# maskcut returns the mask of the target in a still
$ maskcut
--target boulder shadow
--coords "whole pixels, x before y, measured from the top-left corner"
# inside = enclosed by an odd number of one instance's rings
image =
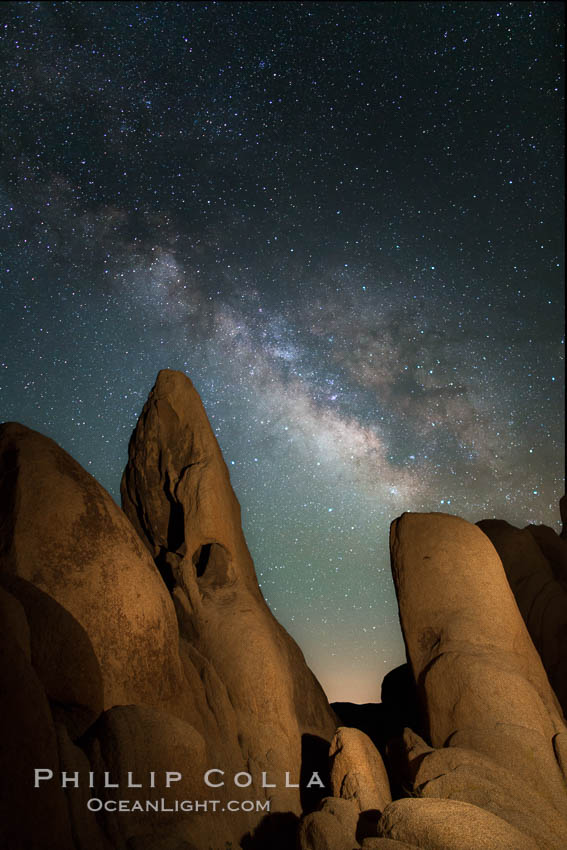
[[[75,742],[103,711],[103,680],[98,660],[87,632],[71,613],[48,594],[22,577],[13,574],[0,576],[0,584],[20,602],[25,612],[30,629],[31,663],[44,688],[55,721],[63,723],[71,739]]]
[[[317,810],[322,799],[331,795],[329,750],[330,742],[318,736],[309,734],[303,734],[301,743],[302,747],[300,775],[300,800],[304,815]]]
[[[242,850],[281,850],[290,850],[296,846],[296,839],[299,822],[299,817],[291,812],[275,812],[264,817],[253,833],[248,833],[241,839],[240,844]]]
[[[330,782],[329,741],[315,735],[303,734],[301,743],[300,798],[303,816],[317,810],[322,799],[331,794]],[[241,850],[290,850],[296,846],[297,834],[300,818],[292,812],[275,812],[265,816],[253,832],[246,835],[241,839]]]

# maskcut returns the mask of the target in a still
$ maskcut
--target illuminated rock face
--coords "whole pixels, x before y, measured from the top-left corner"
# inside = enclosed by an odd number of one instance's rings
[[[561,711],[517,606],[498,555],[488,538],[475,526],[457,517],[441,514],[407,514],[393,523],[391,533],[392,562],[402,629],[410,662],[427,724],[428,736],[433,746],[445,746],[453,735],[467,729],[490,729],[497,725],[520,726],[551,737],[563,727]]]
[[[330,752],[331,764],[331,783],[333,794],[346,800],[354,800],[360,813],[374,811],[381,813],[392,800],[388,776],[380,755],[370,739],[362,732],[356,728],[339,727],[331,743]]]
[[[173,696],[184,680],[179,656],[177,627],[173,605],[154,564],[124,515],[104,489],[79,464],[50,439],[23,426],[11,422],[0,427],[0,499],[2,506],[1,574],[10,591],[20,599],[32,624],[32,640],[39,629],[34,658],[47,679],[49,697],[60,702],[75,703],[96,712],[120,703],[155,703]]]
[[[86,800],[54,780],[33,788],[34,769],[41,768],[58,776],[60,770],[82,770],[85,775],[91,767],[82,749],[73,742],[90,733],[98,719],[119,703],[164,706],[188,688],[179,653],[179,639],[174,607],[155,565],[126,517],[100,485],[53,441],[15,422],[0,426],[0,580],[4,615],[0,619],[2,654],[0,717],[4,737],[0,750],[0,773],[4,779],[0,809],[0,845],[4,847],[70,848],[79,846],[84,850],[107,847],[94,815],[86,809]]]
[[[272,615],[261,594],[241,526],[240,507],[231,486],[229,474],[200,399],[190,380],[183,373],[166,370],[160,372],[130,442],[128,461],[121,488],[124,510],[153,556],[173,597],[182,639],[209,664],[224,687],[234,714],[242,758],[257,776],[263,771],[299,774],[309,739],[330,740],[337,724],[322,689],[305,663],[301,651]],[[298,790],[274,790],[278,808],[299,812],[301,807]]]
[[[240,510],[222,457],[192,382],[180,373],[161,372],[133,436],[123,486],[125,514],[95,480],[51,440],[16,423],[0,428],[0,578],[2,681],[21,684],[2,705],[2,720],[12,744],[1,749],[1,774],[24,776],[2,800],[0,845],[50,848],[44,830],[54,836],[53,847],[99,850],[155,847],[157,825],[164,847],[182,846],[202,850],[231,843],[234,847],[270,813],[288,813],[285,828],[292,837],[312,769],[325,777],[326,755],[337,721],[297,645],[273,617],[261,594],[240,525]],[[196,809],[148,814],[141,808],[117,814],[112,808],[95,815],[86,808],[89,796],[106,800],[127,798],[144,806],[148,798],[221,801],[213,813]],[[148,775],[170,771],[182,777],[170,790],[148,785]],[[270,803],[270,808],[228,810],[223,807],[227,801]],[[36,790],[29,782],[36,766],[52,773]],[[63,775],[79,775],[79,788],[61,787]],[[272,827],[264,822],[261,830],[267,844],[272,843]],[[204,776],[210,768],[215,787],[205,785]],[[130,774],[142,779],[142,787],[130,786]],[[106,786],[109,770],[118,790]]]
[[[453,515],[406,513],[392,524],[390,541],[393,572],[408,659],[417,688],[421,729],[428,743],[407,729],[404,738],[406,765],[414,794],[428,800],[407,800],[387,807],[378,828],[381,835],[422,846],[428,833],[436,836],[443,823],[450,824],[449,834],[438,833],[440,847],[467,846],[466,840],[483,847],[484,833],[490,846],[530,847],[543,846],[560,850],[567,834],[567,772],[564,752],[566,729],[561,709],[524,623],[497,552],[486,535],[477,527]],[[487,819],[483,826],[486,811],[501,819],[500,825]],[[525,835],[521,842],[515,830]]]

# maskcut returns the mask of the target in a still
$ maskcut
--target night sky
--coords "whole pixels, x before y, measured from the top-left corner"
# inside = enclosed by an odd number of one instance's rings
[[[450,511],[472,521],[497,516],[520,526],[540,521],[559,529],[558,501],[564,490],[563,393],[563,4],[539,2],[161,3],[1,3],[1,252],[0,419],[19,421],[52,437],[90,471],[117,500],[129,437],[159,368],[179,369],[190,375],[203,401],[230,470],[262,591],[282,625],[296,638],[331,699],[377,700],[382,675],[404,660],[388,554],[388,524],[403,511]]]

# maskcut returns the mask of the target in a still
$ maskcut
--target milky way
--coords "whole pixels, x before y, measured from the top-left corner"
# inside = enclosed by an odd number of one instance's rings
[[[2,102],[1,417],[20,421],[56,439],[117,498],[128,438],[160,367],[185,370],[199,390],[229,468],[263,593],[280,621],[296,639],[332,699],[377,700],[382,675],[404,659],[388,556],[388,524],[404,510],[448,511],[474,521],[495,515],[520,526],[533,521],[559,527],[558,500],[563,491],[563,5],[558,3],[237,3],[89,3],[3,3],[1,13]]]

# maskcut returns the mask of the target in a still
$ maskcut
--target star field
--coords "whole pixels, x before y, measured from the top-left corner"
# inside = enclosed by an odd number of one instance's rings
[[[51,435],[117,498],[130,433],[160,367],[179,369],[190,375],[202,398],[228,465],[262,590],[275,615],[296,639],[332,700],[377,700],[382,675],[405,659],[388,556],[388,524],[404,510],[447,511],[474,521],[489,517],[559,526],[558,500],[564,491],[563,254],[563,4],[551,2],[228,2],[172,3],[4,3],[0,11],[1,105],[0,414]]]

